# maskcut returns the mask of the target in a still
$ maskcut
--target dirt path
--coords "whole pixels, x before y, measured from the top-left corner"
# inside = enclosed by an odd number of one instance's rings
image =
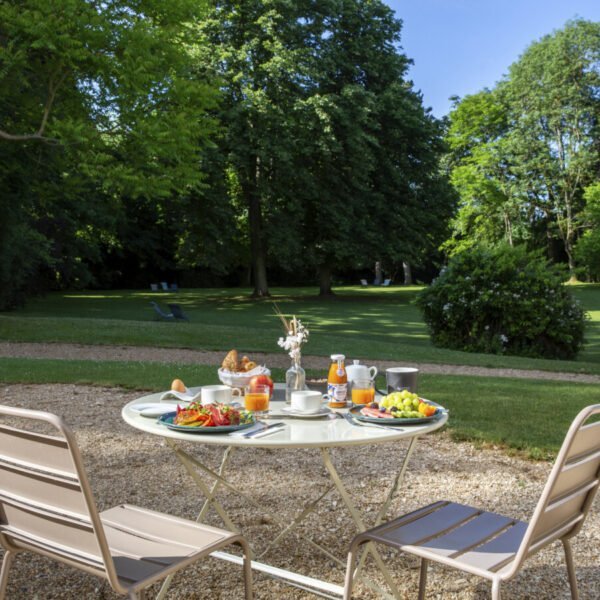
[[[22,343],[0,342],[0,357],[17,357],[80,360],[136,361],[188,364],[198,364],[219,365],[226,353],[170,348],[68,344],[58,343]],[[418,367],[423,373],[436,374],[464,375],[552,380],[600,384],[600,376],[593,375],[535,370],[509,369],[408,362],[402,365]],[[287,356],[283,353],[252,353],[252,360],[273,367],[285,368],[290,364]],[[305,355],[302,362],[305,368],[326,369],[327,361],[326,357]],[[381,371],[391,366],[397,366],[399,362],[373,360],[369,360],[367,364],[376,366]]]

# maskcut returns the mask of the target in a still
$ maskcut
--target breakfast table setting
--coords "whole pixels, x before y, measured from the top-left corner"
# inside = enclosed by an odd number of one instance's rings
[[[313,550],[344,568],[346,557],[335,555],[311,536],[311,527],[298,527],[310,521],[319,506],[337,496],[354,523],[357,533],[382,523],[391,504],[401,487],[418,439],[445,426],[449,413],[442,406],[416,395],[417,369],[398,367],[385,372],[387,392],[375,389],[376,372],[356,361],[347,367],[351,378],[346,382],[344,401],[340,400],[339,389],[343,384],[327,382],[300,382],[299,389],[289,389],[288,383],[273,383],[269,370],[244,357],[250,368],[239,373],[231,370],[224,375],[222,366],[218,373],[221,383],[187,388],[180,380],[173,381],[171,389],[137,398],[122,407],[122,417],[128,425],[147,434],[159,436],[172,451],[201,494],[201,507],[196,520],[203,523],[210,508],[215,511],[227,529],[237,532],[241,529],[218,496],[220,492],[235,493],[245,503],[264,513],[269,509],[227,476],[236,469],[247,468],[242,458],[252,449],[265,448],[273,451],[312,449],[318,454],[329,479],[327,489],[317,489],[313,498],[300,500],[290,507],[290,514],[267,514],[274,530],[266,547],[256,548],[251,538],[252,569],[322,597],[337,598],[343,595],[342,583],[314,578],[302,573],[300,564],[292,570],[267,563],[265,557],[284,538],[292,533]],[[382,491],[382,503],[376,515],[367,522],[344,483],[344,473],[332,456],[332,451],[341,452],[346,448],[373,444],[394,444],[394,475],[387,491]],[[392,577],[377,548],[367,543],[354,575],[359,577],[368,554],[372,556],[393,594],[398,593]],[[203,446],[222,447],[222,454],[218,468],[207,464],[201,451]],[[214,557],[241,565],[242,557],[219,550]],[[363,578],[365,584],[376,589],[381,595],[392,597],[375,583]],[[340,354],[335,359],[330,370],[339,373]],[[157,598],[166,596],[169,584],[167,579]]]

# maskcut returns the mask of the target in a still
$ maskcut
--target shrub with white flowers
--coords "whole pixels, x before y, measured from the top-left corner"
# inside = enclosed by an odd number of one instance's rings
[[[437,346],[464,351],[508,354],[543,358],[574,359],[584,343],[585,312],[563,283],[567,277],[563,269],[549,263],[539,255],[529,253],[523,247],[498,246],[472,248],[453,257],[437,279],[421,293],[417,301],[431,334],[432,342]]]

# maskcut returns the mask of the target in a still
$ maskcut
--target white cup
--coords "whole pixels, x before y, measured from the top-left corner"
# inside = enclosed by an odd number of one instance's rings
[[[318,412],[321,407],[323,396],[320,391],[306,390],[299,391],[293,391],[291,394],[291,409],[295,411],[307,414],[312,414]]]
[[[201,387],[201,401],[202,405],[218,403],[227,404],[231,403],[234,395],[240,396],[241,392],[239,389],[230,387],[225,385],[209,385]]]

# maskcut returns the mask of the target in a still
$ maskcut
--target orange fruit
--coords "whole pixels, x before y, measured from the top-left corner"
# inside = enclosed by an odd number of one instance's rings
[[[179,379],[174,379],[171,385],[171,390],[179,392],[184,393],[187,391],[185,384]]]

